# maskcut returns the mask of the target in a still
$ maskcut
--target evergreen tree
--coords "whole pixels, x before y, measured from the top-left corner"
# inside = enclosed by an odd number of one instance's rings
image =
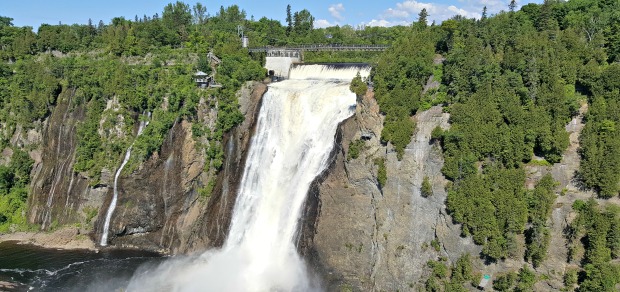
[[[418,25],[421,27],[426,27],[427,25],[427,18],[429,15],[426,9],[427,8],[423,8],[418,15]]]
[[[430,180],[428,176],[424,176],[423,181],[421,187],[421,195],[426,198],[427,197],[429,197],[433,195],[432,184],[431,186]]]
[[[292,17],[291,10],[291,5],[289,4],[286,9],[286,17],[287,27],[286,32],[287,36],[290,35],[291,32],[293,27]]]
[[[511,1],[508,7],[509,7],[509,11],[512,12],[514,12],[516,8],[517,4],[516,5],[516,0],[511,0]]]

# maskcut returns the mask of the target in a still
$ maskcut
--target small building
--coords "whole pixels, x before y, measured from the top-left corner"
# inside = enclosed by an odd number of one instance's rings
[[[208,87],[211,78],[210,78],[208,74],[202,71],[199,71],[194,74],[196,84],[200,87],[203,88]]]

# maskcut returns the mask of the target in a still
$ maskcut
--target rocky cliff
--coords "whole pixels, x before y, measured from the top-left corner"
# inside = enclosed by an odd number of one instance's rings
[[[224,136],[223,142],[225,151],[225,162],[218,174],[207,171],[203,139],[193,137],[192,123],[184,120],[177,120],[169,131],[160,150],[129,174],[122,173],[118,184],[119,194],[118,203],[110,224],[110,244],[117,246],[135,246],[146,249],[168,251],[173,253],[188,252],[222,244],[228,227],[236,186],[243,169],[243,157],[249,145],[250,135],[261,97],[267,88],[263,83],[253,83],[245,85],[237,96],[246,121]],[[49,230],[61,225],[78,224],[81,233],[88,233],[94,241],[99,242],[106,211],[113,195],[113,170],[103,170],[99,182],[94,185],[87,176],[73,171],[77,148],[76,125],[84,119],[84,108],[71,106],[74,92],[69,90],[62,93],[50,116],[37,128],[29,131],[16,130],[13,145],[31,145],[30,155],[36,161],[31,174],[32,179],[28,218],[31,223],[39,225],[42,230]],[[204,100],[198,107],[199,121],[213,127],[218,112]],[[212,193],[199,195],[198,190],[206,185],[213,179],[216,183]]]
[[[459,227],[454,225],[446,214],[443,202],[446,196],[444,189],[445,182],[440,172],[443,164],[440,147],[430,139],[431,132],[436,126],[447,127],[448,115],[443,113],[440,107],[434,107],[415,116],[417,127],[414,137],[406,150],[402,160],[398,161],[392,146],[380,144],[380,135],[383,121],[371,92],[358,104],[357,114],[341,125],[342,142],[336,152],[333,163],[328,172],[317,187],[319,204],[318,215],[314,225],[313,247],[309,250],[311,261],[326,277],[328,290],[350,287],[362,291],[403,291],[410,290],[425,274],[426,262],[441,255],[454,262],[463,253],[477,254],[480,249],[468,239],[460,237]],[[347,159],[349,142],[363,138],[364,143],[358,158]],[[388,180],[382,187],[377,180],[377,167],[374,160],[384,158]],[[419,192],[424,176],[432,177],[433,196],[424,199]],[[430,242],[437,239],[444,244],[438,252],[433,249]]]
[[[329,170],[317,180],[309,196],[306,211],[309,221],[302,229],[303,249],[311,265],[323,275],[327,290],[360,291],[416,291],[421,289],[430,272],[426,262],[442,258],[450,265],[455,263],[460,256],[467,253],[472,255],[474,275],[488,274],[494,276],[516,271],[524,265],[533,266],[523,260],[525,238],[519,234],[520,247],[516,257],[497,262],[486,262],[479,257],[481,249],[468,237],[462,237],[460,225],[455,225],[445,209],[446,180],[441,173],[443,159],[439,143],[430,139],[434,127],[449,128],[449,114],[442,113],[441,106],[417,113],[413,118],[417,128],[400,162],[390,145],[381,145],[382,116],[371,92],[358,103],[356,115],[343,123],[339,130],[339,143]],[[555,193],[567,195],[557,197],[549,222],[551,241],[546,260],[534,271],[541,277],[535,287],[536,291],[557,291],[563,287],[562,277],[568,268],[577,267],[577,262],[567,262],[568,246],[564,232],[576,215],[571,206],[576,199],[586,200],[594,195],[579,188],[573,177],[579,166],[579,135],[583,125],[582,117],[587,108],[585,104],[578,115],[566,126],[571,142],[560,163],[545,167],[534,163],[526,165],[527,177],[526,188],[531,189],[544,174],[550,173],[558,183]],[[379,183],[376,159],[384,159],[388,178],[384,186]],[[358,139],[364,141],[359,156],[353,159],[348,155],[349,145]],[[432,185],[432,195],[427,197],[421,195],[423,177],[428,177]],[[602,205],[610,202],[599,200]]]

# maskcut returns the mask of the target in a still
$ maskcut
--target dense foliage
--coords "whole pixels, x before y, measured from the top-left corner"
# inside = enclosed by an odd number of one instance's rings
[[[248,80],[261,80],[265,75],[260,54],[250,55],[241,45],[238,27],[242,28],[252,46],[343,43],[364,44],[388,44],[408,30],[403,27],[390,28],[374,27],[355,29],[350,26],[338,26],[321,29],[314,28],[314,18],[306,8],[295,12],[289,5],[286,9],[288,22],[284,24],[264,17],[256,20],[235,4],[209,13],[203,4],[190,5],[178,1],[164,6],[163,12],[150,16],[136,16],[132,19],[117,17],[108,22],[89,20],[87,24],[59,25],[42,24],[34,33],[31,27],[15,27],[10,17],[0,17],[0,85],[4,90],[0,90],[0,148],[5,149],[17,128],[27,130],[41,124],[58,104],[65,106],[80,120],[76,127],[77,143],[74,171],[89,178],[91,184],[96,185],[103,170],[112,171],[117,168],[127,148],[133,144],[131,160],[124,171],[131,172],[143,161],[159,151],[171,128],[182,119],[192,122],[192,133],[203,140],[205,155],[208,160],[205,171],[218,171],[225,160],[221,142],[224,134],[243,121],[236,95],[240,87]],[[359,60],[376,59],[379,53],[323,53],[309,54],[308,60],[343,58]],[[196,88],[192,76],[196,69],[213,74],[222,88],[202,90]],[[200,102],[217,112],[215,126],[202,123],[198,110]],[[24,219],[24,211],[19,220],[10,215],[19,213],[13,208],[2,222],[19,223]],[[144,134],[136,137],[137,123],[148,120],[149,124],[144,130]],[[223,61],[218,65],[212,64],[206,56],[210,50]],[[17,189],[25,191],[19,197],[20,205],[25,203],[28,190],[25,183]],[[355,91],[364,92],[366,84],[359,79]],[[203,191],[214,188],[211,182]]]
[[[603,210],[593,199],[586,202],[577,200],[572,206],[579,214],[576,219],[572,222],[568,231],[568,235],[570,243],[570,254],[571,260],[580,260],[584,268],[582,277],[579,277],[579,291],[616,291],[614,286],[620,282],[620,267],[617,262],[612,263],[612,259],[617,260],[620,255],[620,213],[617,207],[609,207]]]
[[[566,3],[547,1],[542,5],[528,4],[519,11],[502,12],[495,16],[477,21],[456,17],[430,30],[439,35],[436,48],[446,59],[443,65],[440,92],[445,92],[452,127],[447,131],[433,131],[433,138],[441,137],[445,160],[443,174],[454,182],[448,194],[447,206],[455,221],[462,224],[463,235],[471,235],[476,243],[484,245],[483,254],[493,259],[518,256],[515,252],[517,235],[525,234],[527,249],[525,257],[537,267],[544,259],[549,240],[549,233],[546,223],[555,197],[553,180],[547,176],[531,191],[525,191],[523,166],[537,156],[551,163],[558,163],[569,142],[565,126],[577,113],[581,103],[586,102],[586,97],[602,102],[606,92],[609,100],[615,98],[612,77],[604,78],[605,74],[613,75],[614,64],[595,75],[617,56],[610,56],[614,38],[588,39],[588,33],[576,19],[585,7],[572,1]],[[604,113],[590,111],[586,121],[601,121],[587,125],[582,138],[584,158],[581,174],[587,186],[602,189],[601,194],[617,194],[619,179],[615,161],[619,156],[608,133],[615,124],[610,121],[618,116],[614,111],[616,107],[609,107],[610,111]],[[593,6],[587,9],[614,6],[619,4],[589,1]],[[599,16],[610,20],[616,17],[614,13]],[[604,27],[596,24],[595,34]]]
[[[499,275],[497,277],[493,282],[493,288],[498,291],[511,291],[520,292],[533,291],[533,287],[536,282],[536,274],[526,266],[523,266],[518,273],[510,272],[505,274]]]
[[[380,106],[381,110],[385,115],[384,127],[381,134],[382,141],[392,143],[397,153],[399,159],[401,159],[405,148],[410,141],[416,125],[410,118],[417,111],[420,104],[422,88],[432,71],[434,51],[431,35],[428,31],[416,29],[412,27],[400,38],[395,41],[390,49],[380,57],[375,69],[374,79],[375,85],[375,96]]]
[[[591,76],[593,96],[589,100],[590,107],[585,117],[586,125],[580,137],[580,141],[582,160],[579,173],[585,185],[598,191],[599,197],[608,198],[618,195],[620,190],[620,131],[615,128],[620,124],[620,63],[615,63],[604,68],[600,74]]]
[[[0,164],[0,232],[5,232],[11,230],[12,225],[15,224],[22,226],[26,226],[25,218],[23,214],[26,210],[25,202],[28,195],[27,187],[30,181],[30,172],[33,162],[25,151],[15,149],[11,157],[11,162],[6,166]]]
[[[424,291],[432,292],[451,291],[468,291],[468,288],[475,287],[478,283],[479,279],[477,279],[473,272],[471,258],[469,254],[464,254],[450,267],[441,259],[437,261],[430,261],[426,264],[431,270],[431,276],[425,281]]]

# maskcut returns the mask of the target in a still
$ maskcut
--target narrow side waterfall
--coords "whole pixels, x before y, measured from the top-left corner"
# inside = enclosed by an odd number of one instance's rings
[[[116,207],[117,202],[118,198],[118,180],[121,173],[123,169],[128,162],[131,156],[131,151],[133,146],[133,142],[125,153],[124,159],[119,167],[116,172],[114,177],[113,188],[113,197],[107,211],[104,223],[103,231],[100,243],[101,246],[107,246],[108,240],[108,235],[111,218]],[[141,121],[138,128],[137,137],[141,135],[145,127],[148,125],[149,121],[148,120],[144,121]],[[148,118],[150,118],[150,113],[148,113]]]
[[[349,89],[350,80],[360,71],[367,76],[370,68],[366,66],[334,68],[321,65],[311,65],[311,68],[295,67],[290,72],[290,80],[271,84],[263,97],[255,134],[252,140],[235,205],[231,224],[227,240],[221,249],[208,251],[196,258],[173,259],[155,269],[142,273],[133,279],[127,291],[169,290],[174,291],[312,291],[321,289],[308,276],[305,263],[296,250],[295,240],[302,209],[310,184],[328,165],[338,124],[355,113],[356,97]],[[327,71],[331,71],[327,79],[317,77]]]

